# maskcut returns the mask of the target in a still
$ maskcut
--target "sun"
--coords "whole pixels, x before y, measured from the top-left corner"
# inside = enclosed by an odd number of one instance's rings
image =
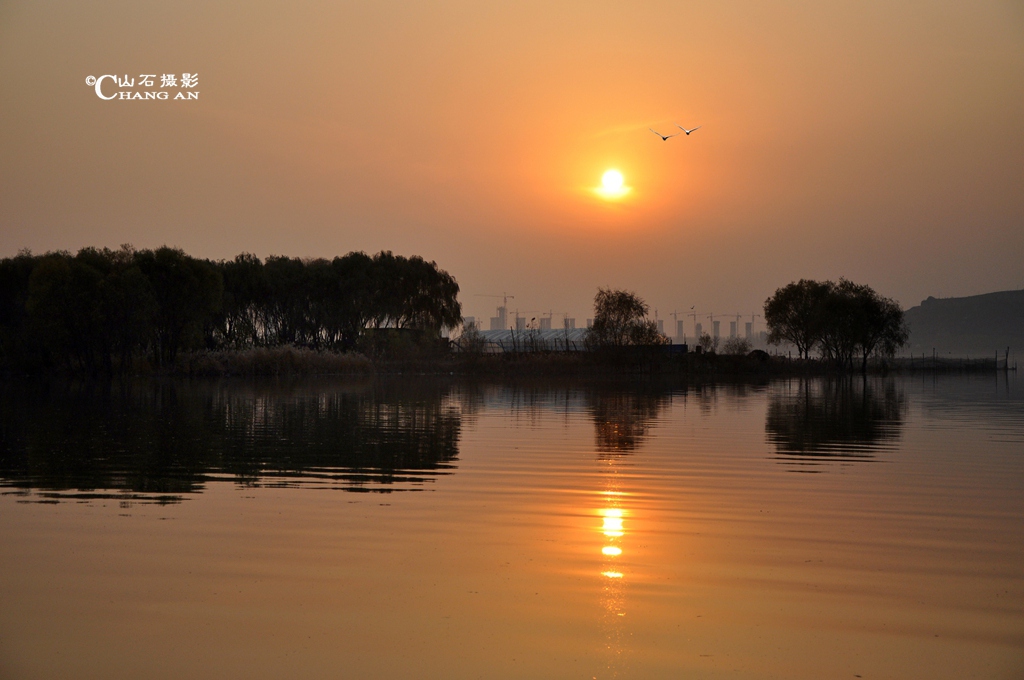
[[[621,191],[624,183],[624,178],[621,172],[614,169],[610,169],[603,174],[602,179],[602,185],[605,190],[609,192],[616,192]]]
[[[631,191],[631,188],[625,185],[625,179],[623,174],[618,170],[613,168],[605,171],[601,178],[601,185],[593,190],[598,196],[606,200],[616,200],[622,198]]]

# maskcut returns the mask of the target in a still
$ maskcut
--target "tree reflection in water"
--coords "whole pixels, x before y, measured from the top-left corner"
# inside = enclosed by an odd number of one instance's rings
[[[662,409],[671,402],[671,395],[668,391],[656,392],[634,391],[597,391],[589,394],[590,408],[596,431],[596,446],[599,457],[613,457],[632,452],[643,443]]]
[[[765,428],[768,441],[774,444],[781,459],[803,466],[815,466],[827,461],[852,461],[873,459],[878,451],[895,448],[899,439],[907,401],[893,380],[848,378],[796,380],[774,385],[769,395]],[[818,470],[804,468],[799,471],[813,472]]]
[[[41,500],[113,498],[123,501],[174,502],[218,479],[249,485],[319,485],[351,491],[387,491],[419,488],[433,476],[451,471],[457,458],[461,425],[459,404],[450,398],[448,386],[432,381],[319,383],[306,381],[294,386],[276,384],[151,382],[114,386],[58,385],[42,388],[9,384],[0,389],[0,486],[35,492]]]

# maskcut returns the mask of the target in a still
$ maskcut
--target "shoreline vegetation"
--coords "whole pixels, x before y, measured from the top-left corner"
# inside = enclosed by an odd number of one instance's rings
[[[133,364],[133,370],[115,375],[92,375],[73,370],[49,371],[48,375],[78,378],[83,377],[225,378],[374,377],[410,375],[482,378],[550,377],[556,379],[664,379],[692,382],[723,380],[759,380],[808,376],[834,376],[851,374],[826,360],[796,358],[754,350],[747,355],[696,351],[680,352],[681,346],[661,345],[623,347],[617,350],[543,351],[487,353],[447,351],[443,348],[426,355],[412,351],[408,355],[372,358],[357,351],[316,350],[298,345],[239,349],[199,350],[180,353],[173,364],[156,367],[144,359]],[[941,358],[922,356],[878,358],[868,362],[866,373],[872,375],[931,373],[990,373],[1017,369],[993,358]],[[34,373],[0,370],[0,379],[29,377]]]
[[[145,371],[143,375],[196,378],[221,377],[385,376],[408,375],[514,378],[519,376],[587,379],[607,377],[661,378],[704,381],[718,379],[764,379],[808,376],[847,375],[829,362],[818,359],[800,359],[754,352],[746,355],[665,351],[671,346],[634,347],[620,352],[514,352],[484,354],[450,353],[429,357],[411,357],[374,360],[357,352],[343,353],[289,346],[244,350],[201,351],[182,355],[174,366],[161,371]],[[971,373],[1003,371],[1004,367],[993,358],[973,359],[949,359],[926,357],[897,357],[869,362],[867,373],[874,375],[929,373]]]
[[[84,248],[74,255],[65,251],[0,259],[0,377],[50,375],[80,377],[182,376],[189,377],[419,374],[512,377],[517,375],[590,378],[634,376],[687,380],[754,379],[803,375],[932,371],[995,371],[999,359],[895,358],[909,335],[899,304],[864,285],[803,280],[778,289],[764,306],[769,343],[795,346],[798,358],[751,348],[747,340],[731,336],[719,349],[719,338],[703,333],[692,348],[672,344],[648,315],[649,307],[635,292],[599,288],[594,300],[594,321],[578,343],[549,344],[536,327],[512,330],[512,348],[489,341],[471,324],[464,327],[458,284],[450,274],[422,258],[355,252],[331,259],[261,258],[244,253],[231,260],[214,261],[194,258],[178,249],[137,250],[127,245],[118,250]]]

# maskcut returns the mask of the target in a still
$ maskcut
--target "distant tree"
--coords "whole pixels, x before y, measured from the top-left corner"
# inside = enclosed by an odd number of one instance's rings
[[[656,322],[645,318],[650,308],[639,296],[632,292],[600,288],[595,296],[594,305],[595,314],[593,324],[587,336],[587,342],[592,347],[617,347],[641,345],[655,345],[668,344],[669,340],[666,336],[658,332]]]
[[[777,290],[764,304],[764,316],[768,331],[768,341],[773,344],[779,344],[783,341],[792,343],[798,350],[798,356],[808,359],[810,351],[821,338],[821,326],[823,306],[832,284],[803,279]]]
[[[462,332],[457,341],[457,346],[461,352],[473,354],[478,354],[483,352],[486,346],[486,340],[474,321],[464,325]]]
[[[749,353],[751,349],[750,342],[743,338],[737,337],[731,337],[725,341],[723,348],[723,353],[730,355],[745,355]]]
[[[713,338],[707,331],[701,333],[700,337],[698,339],[697,343],[701,350],[706,353],[716,351],[719,343],[719,338]]]

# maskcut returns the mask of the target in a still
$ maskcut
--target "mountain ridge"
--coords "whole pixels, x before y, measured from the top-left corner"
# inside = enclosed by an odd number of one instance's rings
[[[1008,346],[1011,354],[1024,348],[1024,289],[995,292],[958,298],[941,298],[929,297],[916,306],[905,310],[905,319],[910,329],[910,339],[906,351],[915,354],[935,354],[939,356],[994,356],[997,350],[1001,358]]]

